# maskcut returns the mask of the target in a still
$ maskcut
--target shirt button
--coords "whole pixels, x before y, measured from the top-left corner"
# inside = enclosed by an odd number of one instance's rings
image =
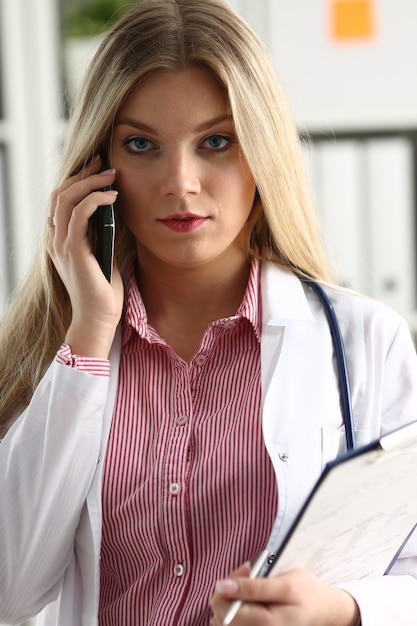
[[[195,364],[198,366],[202,366],[205,364],[206,360],[206,356],[202,354],[196,356],[195,360]]]
[[[183,565],[179,564],[176,564],[174,568],[174,575],[178,577],[182,576],[184,572],[184,568]]]
[[[184,414],[177,417],[176,421],[177,425],[181,426],[186,424],[188,421],[188,416]]]
[[[233,319],[229,319],[224,322],[224,328],[227,329],[233,328],[235,324],[235,320]]]
[[[181,488],[179,483],[172,483],[169,488],[169,491],[171,495],[178,495],[180,492]]]
[[[289,459],[289,454],[286,452],[281,452],[279,455],[280,460],[284,462],[287,462]]]

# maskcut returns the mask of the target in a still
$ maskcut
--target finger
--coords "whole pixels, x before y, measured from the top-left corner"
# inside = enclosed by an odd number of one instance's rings
[[[101,190],[109,186],[115,181],[115,169],[110,169],[101,173],[91,174],[93,175],[79,177],[79,175],[75,176],[59,189],[56,199],[55,213],[59,212],[65,213],[71,210],[87,196],[91,193],[95,191]]]
[[[118,191],[110,189],[111,190],[92,192],[77,205],[72,211],[68,225],[68,235],[73,235],[80,236],[87,233],[88,221],[100,206],[105,206],[113,204],[118,195]]]
[[[246,602],[265,603],[296,604],[300,601],[300,597],[306,594],[313,595],[317,595],[323,586],[312,572],[302,569],[294,570],[278,576],[267,578],[254,578],[256,579],[242,578],[234,579],[232,585],[229,579],[221,581],[218,586],[228,591],[225,594],[228,598],[233,599],[239,598]]]
[[[245,563],[235,570],[231,572],[227,579],[222,580],[217,583],[215,593],[214,595],[219,594],[229,596],[228,590],[235,593],[237,589],[235,579],[245,578],[249,576],[251,567],[249,563]]]
[[[245,602],[239,606],[237,613],[234,616],[231,623],[232,626],[241,626],[262,624],[263,626],[267,626],[272,623],[277,624],[277,622],[272,622],[272,615],[271,608],[274,604],[260,603],[249,603]],[[223,626],[224,621],[230,607],[230,602],[223,601],[223,602],[218,601],[213,609],[213,626]]]
[[[87,176],[98,173],[102,163],[100,156],[96,155],[88,162],[86,166],[77,173],[69,177],[58,187],[53,191],[50,197],[48,215],[48,226],[53,226],[49,221],[55,222],[55,215],[60,196],[76,182],[81,180]],[[104,186],[108,184],[106,180]]]
[[[80,242],[87,237],[88,225],[89,220],[98,208],[98,207],[113,204],[118,194],[117,190],[109,190],[107,191],[97,191],[91,193],[74,207],[66,220],[63,215],[57,215],[56,220],[55,235],[54,240],[59,245],[67,239]]]
[[[218,582],[216,586],[215,592],[212,598],[212,604],[224,601],[223,596],[227,597],[226,604],[230,603],[228,598],[230,597],[228,592],[229,586],[232,593],[236,592],[237,588],[235,585],[235,579],[237,579],[249,576],[250,570],[250,563],[245,563],[230,574],[228,578]]]
[[[282,584],[278,578],[263,578],[259,579],[239,578],[233,579],[229,578],[218,582],[216,589],[223,597],[229,600],[239,599],[248,602],[263,603],[276,602],[287,601],[288,596],[291,594],[287,584]]]
[[[57,196],[71,186],[74,182],[79,181],[88,176],[98,173],[101,167],[102,161],[99,155],[96,155],[83,167],[77,172],[65,179],[54,191],[51,196],[51,200],[50,204],[54,206],[56,202]]]
[[[266,626],[274,623],[271,612],[271,607],[279,604],[276,591],[276,579],[251,579],[247,577],[243,578],[230,578],[218,582],[216,588],[217,594],[213,597],[212,606],[214,615],[220,620],[219,624],[223,624],[224,619],[230,606],[232,601],[239,601],[240,606],[232,621],[232,626],[244,626],[256,624],[262,624]]]
[[[230,605],[230,601],[228,597],[224,597],[222,590],[216,586],[216,590],[211,599],[210,604],[213,614],[213,626],[221,626],[224,617]],[[250,563],[245,563],[230,574],[227,580],[233,583],[235,578],[248,576],[250,572]]]
[[[114,173],[114,169],[110,168],[100,172],[103,162],[100,156],[96,155],[83,167],[77,172],[65,179],[53,193],[51,196],[50,205],[51,207],[55,207],[58,197],[63,194],[76,183],[83,183],[92,176],[101,174],[107,176],[110,174]],[[96,178],[97,187],[91,187],[91,189],[98,188],[102,186],[107,186],[109,183],[107,179],[103,180],[99,178]]]
[[[88,226],[89,220],[99,206],[105,206],[113,203],[117,195],[117,191],[113,190],[92,193],[74,208],[67,223],[63,222],[62,216],[56,217],[56,227],[48,229],[54,234],[49,236],[48,247],[48,252],[55,264],[57,263],[58,256],[84,256],[92,253],[91,244],[88,235]]]
[[[103,161],[100,155],[98,154],[93,156],[90,160],[86,160],[80,169],[74,172],[67,180],[73,180],[94,174],[99,172],[101,167],[102,167]]]
[[[290,623],[301,623],[299,622],[290,621],[285,614],[280,615],[275,611],[273,613],[273,605],[263,604],[254,604],[244,603],[239,610],[237,614],[231,622],[231,626],[252,626],[256,625],[269,626],[284,626]]]
[[[55,224],[54,238],[62,242],[65,238],[73,222],[82,226],[86,233],[88,220],[98,207],[114,203],[117,196],[117,192],[108,188],[114,180],[115,174],[115,170],[110,170],[102,174],[93,175],[86,179],[77,181],[65,190],[58,194],[55,209],[52,213]]]

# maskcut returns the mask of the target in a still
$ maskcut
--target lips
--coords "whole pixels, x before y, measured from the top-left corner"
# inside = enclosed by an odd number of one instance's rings
[[[203,225],[208,218],[193,214],[188,213],[186,214],[177,214],[171,215],[159,220],[158,221],[168,228],[176,232],[183,233],[188,233],[193,231],[197,229]]]

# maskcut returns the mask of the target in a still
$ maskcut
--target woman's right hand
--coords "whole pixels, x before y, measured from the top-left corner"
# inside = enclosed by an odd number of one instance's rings
[[[107,358],[122,311],[123,303],[123,284],[118,268],[114,266],[112,284],[107,281],[93,253],[88,235],[88,227],[89,219],[99,206],[104,206],[113,203],[117,195],[116,191],[101,191],[105,187],[111,185],[115,179],[115,170],[100,173],[101,159],[96,157],[81,171],[67,180],[53,193],[49,209],[49,215],[54,218],[55,225],[50,228],[48,252],[56,269],[68,292],[72,307],[72,320],[65,339],[74,354],[100,358]]]

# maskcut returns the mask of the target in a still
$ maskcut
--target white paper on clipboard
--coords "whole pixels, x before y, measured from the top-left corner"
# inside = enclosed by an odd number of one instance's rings
[[[251,575],[256,577],[273,576],[298,568],[310,569],[325,583],[334,584],[387,573],[417,524],[417,421],[413,423],[387,435],[376,441],[330,463],[326,467],[280,546],[275,551],[276,558],[273,564],[264,563]],[[233,603],[223,624],[230,624],[237,612],[238,604]]]

